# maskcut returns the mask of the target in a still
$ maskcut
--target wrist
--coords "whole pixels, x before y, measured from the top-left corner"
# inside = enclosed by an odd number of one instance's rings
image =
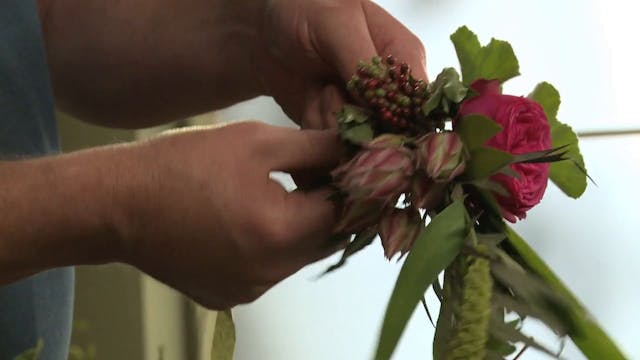
[[[33,273],[61,266],[104,263],[118,260],[122,249],[110,210],[112,201],[111,190],[112,186],[108,184],[108,165],[96,157],[80,153],[30,160],[0,163],[1,174],[0,205],[4,218],[0,228],[0,281],[25,273]]]

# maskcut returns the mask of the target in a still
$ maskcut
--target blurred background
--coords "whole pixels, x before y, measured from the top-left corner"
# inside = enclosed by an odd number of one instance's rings
[[[551,184],[544,200],[517,228],[585,304],[631,359],[640,359],[640,287],[637,279],[640,275],[640,237],[636,228],[640,223],[640,190],[637,185],[640,173],[640,118],[635,112],[640,59],[636,37],[638,13],[635,2],[619,0],[512,1],[506,0],[379,0],[380,4],[415,32],[425,43],[428,54],[428,73],[432,79],[444,67],[458,64],[448,36],[464,23],[477,33],[483,43],[494,37],[510,41],[520,61],[521,76],[505,85],[505,93],[527,95],[540,81],[550,81],[564,97],[558,118],[581,133],[581,146],[589,172],[598,186],[590,184],[585,195],[578,201],[567,198]],[[401,265],[385,261],[379,242],[375,244],[351,259],[347,267],[320,279],[316,279],[339,255],[309,266],[279,285],[253,304],[234,309],[237,329],[236,360],[304,359],[310,360],[371,358],[386,306]],[[76,317],[79,322],[74,344],[95,346],[99,359],[146,360],[206,359],[215,315],[198,308],[180,295],[134,270],[121,264],[96,267],[81,267],[78,271]],[[294,126],[270,98],[258,98],[221,111],[158,128],[132,132],[111,130],[82,124],[60,113],[60,126],[65,150],[69,151],[89,146],[145,138],[165,128],[255,118],[277,125]],[[398,360],[430,358],[433,328],[422,309],[418,307],[394,356]],[[528,326],[534,336],[553,346],[560,346],[547,333],[532,323]],[[583,359],[569,341],[563,354],[565,359]],[[521,359],[544,359],[542,355],[530,349]],[[437,313],[437,300],[429,293],[429,304]],[[292,186],[289,178],[281,177],[286,186]]]

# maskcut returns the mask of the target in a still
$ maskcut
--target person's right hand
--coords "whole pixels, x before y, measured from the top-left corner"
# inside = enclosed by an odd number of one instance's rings
[[[272,171],[287,172],[333,168],[341,155],[341,146],[336,132],[332,130],[303,130],[275,127],[257,123],[241,123],[216,129],[189,131],[129,145],[99,148],[53,157],[11,162],[0,162],[0,212],[4,215],[0,227],[0,284],[11,282],[28,275],[59,266],[102,263],[115,261],[128,263],[184,293],[208,308],[220,309],[251,301],[275,284],[310,263],[329,255],[338,248],[329,241],[337,213],[326,189],[287,192],[269,176]]]
[[[329,255],[338,249],[328,241],[336,218],[334,205],[327,200],[328,190],[289,193],[268,176],[271,171],[289,171],[331,167],[339,161],[340,146],[336,131],[303,131],[254,123],[242,123],[213,130],[197,131],[161,137],[143,144],[120,150],[129,154],[119,167],[122,187],[116,189],[119,207],[115,213],[121,215],[117,223],[127,252],[122,259],[163,282],[180,290],[204,306],[217,309],[252,301],[273,285],[310,263]]]

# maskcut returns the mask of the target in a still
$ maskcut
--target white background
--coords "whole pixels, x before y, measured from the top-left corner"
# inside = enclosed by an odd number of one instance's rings
[[[458,65],[448,36],[464,23],[478,34],[483,43],[494,37],[510,41],[519,57],[522,76],[509,82],[505,88],[506,93],[527,95],[539,81],[549,81],[555,85],[563,96],[559,119],[582,131],[640,128],[640,119],[636,113],[640,58],[636,37],[639,12],[634,1],[612,0],[573,1],[453,0],[388,0],[378,2],[404,23],[422,39],[428,50],[428,72],[432,79],[444,66]],[[631,359],[640,359],[639,255],[640,197],[640,136],[583,138],[582,148],[589,172],[599,185],[590,185],[584,197],[577,201],[566,198],[551,184],[542,205],[531,211],[527,220],[518,225],[520,231],[585,304]],[[347,267],[321,279],[315,279],[336,257],[310,266],[279,285],[252,305],[239,307],[235,310],[238,338],[236,356],[237,360],[272,359],[367,359],[372,357],[381,321],[400,266],[384,260],[381,247],[376,243],[350,260]],[[415,313],[393,359],[430,359],[433,329],[421,308]],[[258,118],[274,124],[291,125],[271,99],[262,98],[227,109],[223,116],[228,119]],[[568,344],[563,355],[568,359],[582,359],[572,344]],[[529,351],[522,359],[546,358],[535,351]],[[437,314],[437,305],[430,294],[433,312]]]

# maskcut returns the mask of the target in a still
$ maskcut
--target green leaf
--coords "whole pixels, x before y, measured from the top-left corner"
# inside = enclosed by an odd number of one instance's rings
[[[425,117],[426,116],[427,116],[441,104],[442,96],[442,92],[438,90],[436,92],[432,94],[429,98],[422,106],[422,111]]]
[[[504,223],[502,220],[502,209],[495,196],[492,192],[484,189],[476,188],[477,195],[482,204],[482,207],[485,211],[487,216],[491,219],[496,231],[502,230]]]
[[[507,356],[511,354],[516,351],[516,347],[510,344],[509,342],[498,339],[495,337],[490,335],[486,345],[488,350],[488,354],[489,358],[499,359],[502,360]]]
[[[486,144],[486,142],[502,130],[502,126],[497,123],[493,120],[485,116],[477,114],[473,114],[464,117],[456,123],[455,131],[461,138],[466,147],[471,151]]]
[[[476,180],[488,178],[498,172],[503,168],[513,162],[514,156],[508,153],[494,148],[482,146],[471,151],[470,159],[466,165],[465,171],[462,177],[463,180]]]
[[[346,124],[351,123],[362,124],[368,122],[370,114],[366,109],[351,105],[345,105],[342,109],[338,114],[338,120],[339,124]]]
[[[517,329],[504,323],[503,321],[497,320],[494,315],[490,327],[490,332],[491,336],[499,340],[513,343],[514,342],[520,342],[537,349],[555,358],[559,358],[557,354],[534,340],[534,339],[525,335]]]
[[[372,127],[369,124],[366,123],[351,127],[344,128],[346,129],[341,129],[340,134],[343,139],[355,144],[361,145],[366,143],[372,140],[374,135]]]
[[[494,248],[498,246],[504,239],[505,241],[506,235],[503,233],[479,233],[478,232],[477,237],[479,244],[482,244],[490,248]]]
[[[533,317],[542,320],[548,327],[552,329],[561,336],[566,335],[567,329],[567,325],[562,319],[557,316],[555,312],[537,304],[531,303],[521,300],[519,300],[511,296],[499,293],[495,293],[492,300],[494,304],[517,313],[522,317]]]
[[[426,313],[430,322],[435,329],[435,324],[432,317],[428,307],[428,305],[426,301],[426,299],[423,295],[423,297],[421,300],[421,302]]]
[[[331,266],[325,271],[323,275],[331,272],[343,266],[348,258],[363,249],[367,246],[371,244],[377,235],[377,227],[370,227],[357,234],[356,235],[353,241],[349,243],[343,252],[341,259],[335,264]]]
[[[551,163],[550,175],[550,179],[567,195],[573,198],[578,198],[585,192],[587,185],[587,177],[584,160],[580,152],[577,136],[569,125],[558,123],[552,126],[552,131],[553,147],[568,145],[567,153],[563,156],[569,160],[558,162]]]
[[[468,88],[462,84],[460,80],[460,76],[454,68],[450,67],[446,68],[439,74],[434,83],[442,92],[445,98],[454,103],[459,103],[467,96]]]
[[[521,163],[536,162],[537,160],[551,158],[556,156],[563,157],[566,153],[566,148],[569,146],[567,145],[551,149],[514,155],[514,163]]]
[[[504,82],[520,74],[518,61],[510,44],[504,41],[492,39],[488,45],[482,47],[476,35],[465,26],[458,29],[451,37],[453,43],[459,60],[462,74],[463,84],[467,86],[478,79],[497,80]]]
[[[539,276],[552,288],[560,295],[563,296],[570,305],[570,315],[573,320],[573,329],[570,329],[569,336],[588,359],[624,360],[625,356],[601,327],[597,323],[571,291],[563,283],[553,272],[548,266],[526,242],[523,238],[518,235],[513,229],[507,226],[507,236],[509,242],[517,252],[528,268]]]
[[[39,338],[36,345],[34,348],[30,349],[15,357],[14,356],[14,360],[38,360],[44,348],[44,343],[43,339]]]
[[[550,122],[556,121],[557,115],[561,101],[560,95],[558,91],[551,84],[546,82],[542,82],[537,85],[532,93],[528,97],[534,100],[540,104],[544,110],[545,113]]]
[[[433,342],[433,360],[443,360],[447,358],[447,349],[453,330],[452,324],[453,322],[453,311],[454,309],[452,301],[443,301],[441,304],[440,310],[436,326],[436,330]]]
[[[529,98],[539,103],[543,108],[550,123],[553,143],[554,148],[566,146],[566,154],[563,156],[569,160],[558,162],[551,164],[550,179],[567,195],[573,198],[577,198],[581,196],[586,189],[587,183],[587,176],[584,161],[579,148],[578,138],[574,131],[567,125],[562,123],[557,120],[557,114],[561,101],[559,93],[551,84],[544,82],[537,85],[533,92],[529,96]]]
[[[390,359],[411,315],[423,296],[428,287],[437,279],[438,274],[444,270],[459,253],[466,237],[468,228],[468,215],[462,201],[455,201],[439,214],[433,218],[417,239],[402,268],[388,305],[383,324],[376,353],[375,360]]]
[[[459,73],[453,68],[445,68],[436,78],[433,82],[428,85],[428,91],[430,95],[427,101],[423,104],[422,109],[423,114],[427,116],[434,110],[440,107],[443,112],[447,114],[450,112],[450,103],[458,104],[465,98],[468,92],[468,88],[461,83]]]
[[[211,353],[211,360],[233,360],[236,339],[234,322],[232,317],[231,310],[217,312],[216,317],[215,327]]]

